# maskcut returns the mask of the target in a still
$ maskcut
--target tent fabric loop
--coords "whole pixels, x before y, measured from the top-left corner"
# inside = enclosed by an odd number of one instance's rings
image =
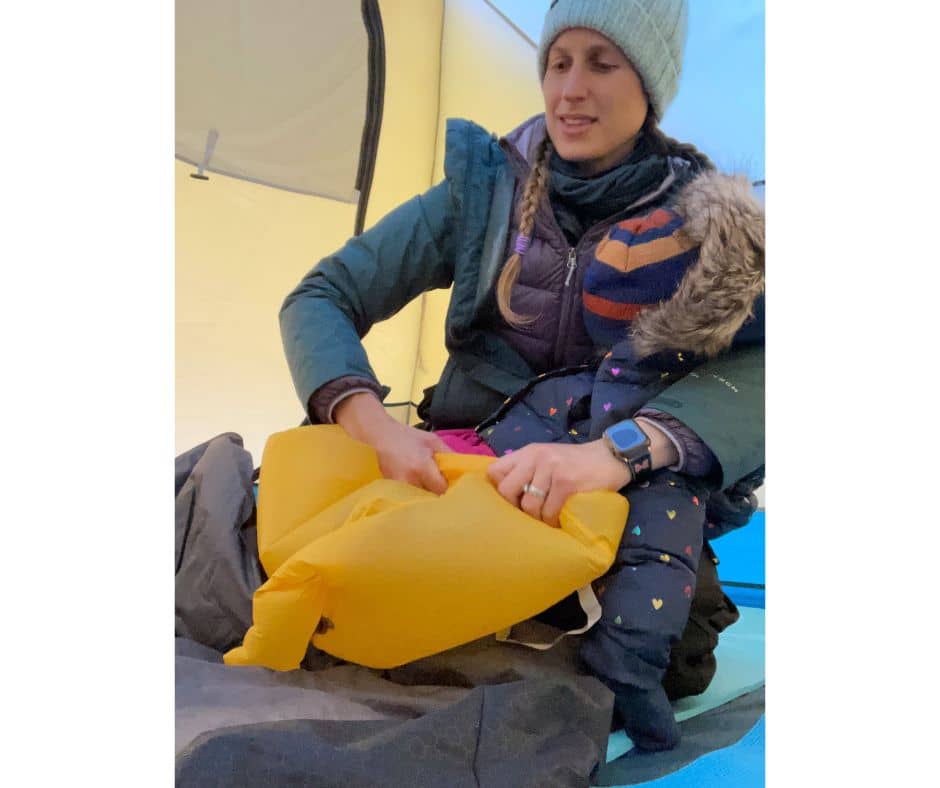
[[[198,166],[197,173],[190,176],[202,180],[208,180],[208,176],[204,176],[204,172],[209,166],[210,161],[213,154],[219,137],[219,133],[217,129],[213,128],[208,131],[206,145],[203,160]]]

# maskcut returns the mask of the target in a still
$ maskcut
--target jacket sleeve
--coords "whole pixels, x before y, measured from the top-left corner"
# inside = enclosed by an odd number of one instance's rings
[[[646,406],[673,415],[695,433],[714,454],[720,467],[718,476],[719,488],[725,488],[764,465],[764,349],[762,345],[748,345],[733,350],[700,366],[647,402]]]
[[[332,380],[349,375],[376,380],[361,341],[373,324],[392,316],[418,295],[428,290],[448,287],[453,281],[453,255],[448,250],[453,209],[448,185],[445,181],[398,207],[365,233],[351,239],[338,251],[320,261],[287,297],[280,311],[280,329],[288,364],[297,393],[306,411],[311,396],[320,386]]]

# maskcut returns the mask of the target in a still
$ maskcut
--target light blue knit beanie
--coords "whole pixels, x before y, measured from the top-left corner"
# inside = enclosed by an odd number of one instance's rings
[[[619,46],[638,73],[649,95],[656,118],[660,120],[678,91],[684,47],[687,34],[687,0],[554,0],[546,15],[538,51],[539,79],[544,79],[548,50],[555,39],[566,29],[580,27],[592,29],[602,34]]]

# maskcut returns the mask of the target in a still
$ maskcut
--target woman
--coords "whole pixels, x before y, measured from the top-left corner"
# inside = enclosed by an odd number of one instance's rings
[[[536,376],[592,361],[604,353],[586,328],[585,274],[603,241],[619,224],[669,206],[710,163],[702,154],[663,136],[655,126],[677,91],[686,26],[684,0],[612,3],[601,0],[556,0],[547,13],[538,55],[546,111],[498,141],[471,122],[448,122],[445,181],[393,211],[374,227],[316,266],[287,298],[281,312],[282,337],[295,385],[313,423],[333,422],[375,448],[383,474],[441,493],[446,487],[432,454],[477,443],[465,430],[481,423]],[[646,402],[633,422],[649,445],[617,446],[601,438],[581,443],[531,443],[501,458],[489,471],[503,497],[550,523],[569,494],[601,488],[623,491],[632,505],[619,560],[604,582],[608,590],[636,583],[630,557],[650,512],[659,510],[665,488],[679,489],[703,511],[709,490],[725,490],[714,499],[723,524],[745,522],[753,509],[753,490],[763,466],[762,349],[754,341],[716,358]],[[582,654],[589,667],[616,693],[616,707],[636,745],[650,750],[675,746],[679,733],[667,699],[703,691],[712,677],[717,633],[738,617],[733,605],[720,591],[709,546],[700,533],[689,554],[678,547],[674,564],[689,592],[653,622],[645,610],[608,610],[584,638]],[[454,285],[445,328],[449,357],[441,379],[418,409],[432,432],[407,427],[390,418],[379,401],[383,393],[359,341],[373,323],[391,315],[425,290]],[[637,479],[626,462],[635,448],[653,475]],[[636,307],[655,303],[663,297],[651,286]],[[698,212],[709,214],[707,189]]]

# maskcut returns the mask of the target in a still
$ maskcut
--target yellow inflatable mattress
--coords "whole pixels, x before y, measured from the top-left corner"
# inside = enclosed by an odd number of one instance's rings
[[[278,670],[297,669],[311,640],[317,648],[343,659],[373,668],[390,668],[490,635],[531,617],[603,574],[611,566],[627,517],[627,501],[617,493],[602,491],[575,495],[564,505],[557,530],[527,515],[503,499],[486,476],[486,468],[493,459],[476,455],[440,454],[434,457],[450,486],[441,496],[381,476],[374,450],[350,438],[339,426],[317,425],[272,434],[263,454],[258,503],[258,536],[260,559],[269,578],[254,595],[252,624],[242,645],[225,654],[226,664],[261,665]]]

